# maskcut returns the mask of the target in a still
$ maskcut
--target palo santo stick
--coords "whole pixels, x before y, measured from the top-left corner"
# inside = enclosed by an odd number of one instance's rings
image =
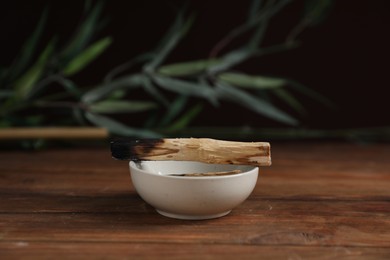
[[[115,141],[111,143],[112,156],[117,159],[126,160],[146,160],[179,161],[195,161],[207,163],[220,164],[250,165],[261,166],[267,166],[271,165],[270,144],[266,142],[240,142],[226,141],[204,138],[179,138],[175,139],[163,139],[127,141]]]
[[[217,172],[212,172],[198,173],[194,173],[176,174],[169,174],[169,176],[177,176],[190,177],[215,176],[222,176],[238,174],[242,172],[241,170],[231,170],[233,171]]]

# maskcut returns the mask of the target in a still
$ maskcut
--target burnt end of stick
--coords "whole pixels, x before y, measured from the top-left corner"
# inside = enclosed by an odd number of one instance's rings
[[[164,141],[163,139],[140,139],[142,140],[138,140],[134,141],[133,146],[132,144],[133,150],[133,154],[137,156],[147,155],[148,154],[161,144],[165,142]]]
[[[131,157],[131,148],[128,141],[118,140],[114,141],[113,140],[110,144],[111,148],[111,153],[113,158],[120,160],[131,160],[130,155]]]
[[[143,156],[147,154],[160,144],[165,141],[162,139],[144,139],[140,140],[116,140],[111,142],[111,149],[112,157],[116,159],[123,160],[130,160],[139,161]]]

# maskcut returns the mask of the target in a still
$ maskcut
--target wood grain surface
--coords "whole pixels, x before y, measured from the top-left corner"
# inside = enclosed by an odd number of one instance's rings
[[[36,152],[0,151],[0,259],[7,259],[99,258],[156,259],[344,259],[390,259],[390,144],[365,145],[334,143],[282,143],[273,145],[273,166],[261,168],[259,180],[251,196],[228,215],[218,219],[198,221],[190,221],[170,219],[159,215],[137,195],[130,180],[127,162],[112,160],[108,148],[93,149],[89,148],[52,150]]]

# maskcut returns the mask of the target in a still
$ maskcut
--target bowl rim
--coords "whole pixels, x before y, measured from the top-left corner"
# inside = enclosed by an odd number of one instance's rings
[[[245,166],[250,167],[250,169],[244,172],[239,173],[230,175],[216,176],[198,176],[194,177],[188,176],[176,176],[159,174],[148,171],[142,169],[137,166],[137,163],[144,162],[151,162],[146,160],[136,161],[130,160],[129,165],[130,169],[134,168],[136,170],[149,175],[156,176],[164,178],[176,179],[187,180],[211,180],[218,179],[233,178],[237,178],[242,176],[251,174],[255,173],[258,174],[259,172],[259,168],[258,166],[246,165],[238,165],[241,166]],[[184,161],[187,162],[196,162],[194,161]]]

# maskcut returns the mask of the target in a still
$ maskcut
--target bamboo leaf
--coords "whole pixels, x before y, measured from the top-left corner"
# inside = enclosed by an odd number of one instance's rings
[[[107,100],[116,100],[124,98],[126,94],[126,90],[123,89],[113,90],[107,97]]]
[[[217,76],[219,80],[236,86],[244,88],[263,89],[271,89],[283,87],[286,83],[286,80],[278,78],[267,77],[263,76],[254,76],[241,73],[227,72],[223,73],[222,73]]]
[[[260,47],[259,46],[261,43],[263,39],[267,28],[268,22],[268,20],[265,20],[260,24],[253,34],[247,46],[251,49],[255,50]]]
[[[85,118],[84,114],[84,110],[79,108],[80,107],[75,107],[73,108],[72,109],[72,116],[75,121],[79,124],[83,126],[87,125],[88,124]]]
[[[154,109],[158,107],[156,103],[148,101],[133,101],[111,100],[104,100],[106,101],[102,101],[94,103],[89,106],[89,111],[96,113],[106,114],[113,113],[132,113],[143,112],[149,110]]]
[[[261,43],[263,39],[271,16],[267,15],[264,15],[264,18],[258,22],[257,28],[254,31],[251,38],[248,43],[248,47],[251,49],[257,49]],[[250,10],[248,19],[248,23],[249,23],[253,22],[256,18],[257,16],[257,12],[260,8],[262,4],[262,0],[253,0],[252,3]],[[269,10],[270,10],[272,6],[273,6],[275,1],[271,0],[266,2],[264,9]]]
[[[309,20],[311,26],[315,26],[322,22],[328,14],[330,11],[333,4],[333,0],[320,0],[314,1],[310,0],[306,0],[305,3],[305,12],[304,19]]]
[[[35,84],[40,78],[45,68],[47,62],[54,48],[54,40],[52,40],[46,47],[41,54],[38,59],[33,66],[24,73],[14,84],[14,88],[16,92],[16,99],[24,99],[28,98],[33,89]]]
[[[281,99],[284,101],[299,113],[302,115],[307,115],[307,112],[303,105],[292,95],[285,89],[281,88],[277,88],[279,89],[274,89],[273,92],[276,95]]]
[[[198,83],[190,82],[182,80],[165,77],[154,75],[153,79],[158,85],[167,90],[175,92],[184,95],[195,96],[204,98],[214,105],[218,105],[215,95],[215,91],[210,86]]]
[[[249,22],[256,18],[257,13],[261,6],[263,1],[261,0],[252,0],[251,3],[250,7],[248,11],[248,22]]]
[[[179,95],[174,101],[168,108],[168,110],[166,114],[163,117],[160,123],[160,126],[165,126],[169,124],[175,117],[179,115],[184,108],[188,101],[188,96],[184,95]]]
[[[114,68],[105,76],[104,81],[105,83],[109,83],[110,82],[118,75],[129,69],[138,63],[149,61],[154,56],[150,53],[145,53],[137,56],[129,61],[122,64]]]
[[[161,114],[159,110],[153,110],[145,119],[145,120],[143,124],[143,128],[147,129],[151,129],[159,127],[158,126],[158,122],[161,118]]]
[[[171,106],[167,98],[157,89],[149,77],[144,77],[143,80],[143,86],[146,92],[147,92],[154,98],[162,104],[167,107]]]
[[[56,77],[57,82],[61,84],[64,87],[67,92],[72,94],[72,95],[76,97],[80,97],[81,96],[81,92],[79,88],[78,88],[74,82],[61,76],[57,76],[59,77]]]
[[[195,105],[190,109],[182,116],[177,120],[169,127],[165,130],[169,132],[170,132],[182,130],[184,128],[189,125],[190,122],[202,111],[203,107],[204,106],[200,103],[199,103]]]
[[[105,51],[112,42],[112,38],[110,37],[106,37],[97,41],[90,46],[70,61],[64,69],[63,72],[64,75],[69,76],[76,74],[84,68],[94,60],[101,54]]]
[[[199,60],[188,62],[177,63],[165,65],[160,67],[157,72],[162,75],[164,76],[177,77],[187,76],[199,74],[207,70],[209,67],[217,64],[221,61],[217,59],[207,59],[205,60]]]
[[[257,25],[264,20],[268,20],[276,14],[292,1],[293,0],[281,0],[277,1],[275,0],[271,0],[265,4],[265,8],[256,14],[254,14],[250,20],[249,18],[247,23],[243,25],[244,29],[241,31],[243,32]]]
[[[85,115],[88,120],[94,125],[106,128],[111,134],[114,134],[122,136],[128,136],[144,138],[159,138],[163,137],[159,134],[155,132],[145,129],[133,128],[119,122],[108,117],[88,112],[86,112]]]
[[[102,86],[94,88],[86,92],[82,97],[82,101],[87,104],[95,102],[99,100],[101,100],[108,96],[115,91],[121,89],[132,89],[140,87],[142,85],[144,76],[141,74],[134,74],[129,76],[128,76],[117,79],[116,80],[106,84],[103,84]]]
[[[61,53],[61,57],[67,62],[75,56],[85,48],[91,39],[93,35],[96,31],[96,26],[103,7],[103,2],[98,0],[90,13],[85,20],[81,25],[78,30],[73,36],[72,39]]]
[[[36,93],[40,91],[45,87],[49,86],[51,83],[56,82],[63,86],[66,91],[74,96],[78,98],[81,96],[81,92],[73,81],[70,80],[65,78],[61,75],[53,74],[55,75],[48,76],[46,77],[34,86],[30,93],[30,96],[32,96]]]
[[[333,109],[335,108],[335,104],[330,100],[326,97],[311,89],[307,87],[301,83],[293,80],[287,79],[288,83],[292,88],[301,93],[321,103],[331,109]]]
[[[208,68],[208,72],[214,74],[218,72],[226,70],[231,68],[240,63],[241,63],[247,59],[252,55],[256,52],[255,51],[248,49],[240,49],[231,52],[222,57],[221,62],[220,62],[215,65],[211,66]]]
[[[145,71],[152,71],[162,63],[178,43],[180,40],[187,32],[191,26],[194,20],[194,15],[192,15],[187,19],[185,23],[182,22],[183,18],[183,13],[180,13],[177,17],[176,21],[172,28],[169,31],[166,37],[165,36],[166,40],[164,40],[163,45],[154,58],[151,62],[145,65]]]
[[[264,21],[268,20],[283,8],[287,4],[292,0],[283,0],[277,1],[275,5],[272,3],[276,1],[271,0],[271,4],[266,3],[269,8],[265,8],[259,12],[258,12],[252,16],[243,24],[229,32],[222,40],[218,42],[211,52],[211,57],[216,57],[223,47],[224,47],[235,38],[252,29],[257,26]],[[261,39],[254,39],[260,37],[260,35],[256,35],[260,32],[256,32],[252,41],[249,45],[250,49],[253,49],[253,46],[256,45],[256,41]]]
[[[298,121],[286,113],[277,108],[271,104],[253,96],[239,89],[233,87],[225,83],[217,82],[217,93],[219,97],[236,103],[240,105],[248,108],[255,112],[263,115],[277,121],[287,124],[292,125],[296,125]]]
[[[36,49],[38,44],[39,39],[43,32],[44,26],[46,22],[48,14],[47,7],[43,12],[37,25],[34,31],[30,37],[25,43],[21,49],[21,52],[18,56],[14,61],[9,71],[10,75],[9,76],[10,80],[12,80],[23,72],[28,66],[33,58],[34,53],[36,53]]]

